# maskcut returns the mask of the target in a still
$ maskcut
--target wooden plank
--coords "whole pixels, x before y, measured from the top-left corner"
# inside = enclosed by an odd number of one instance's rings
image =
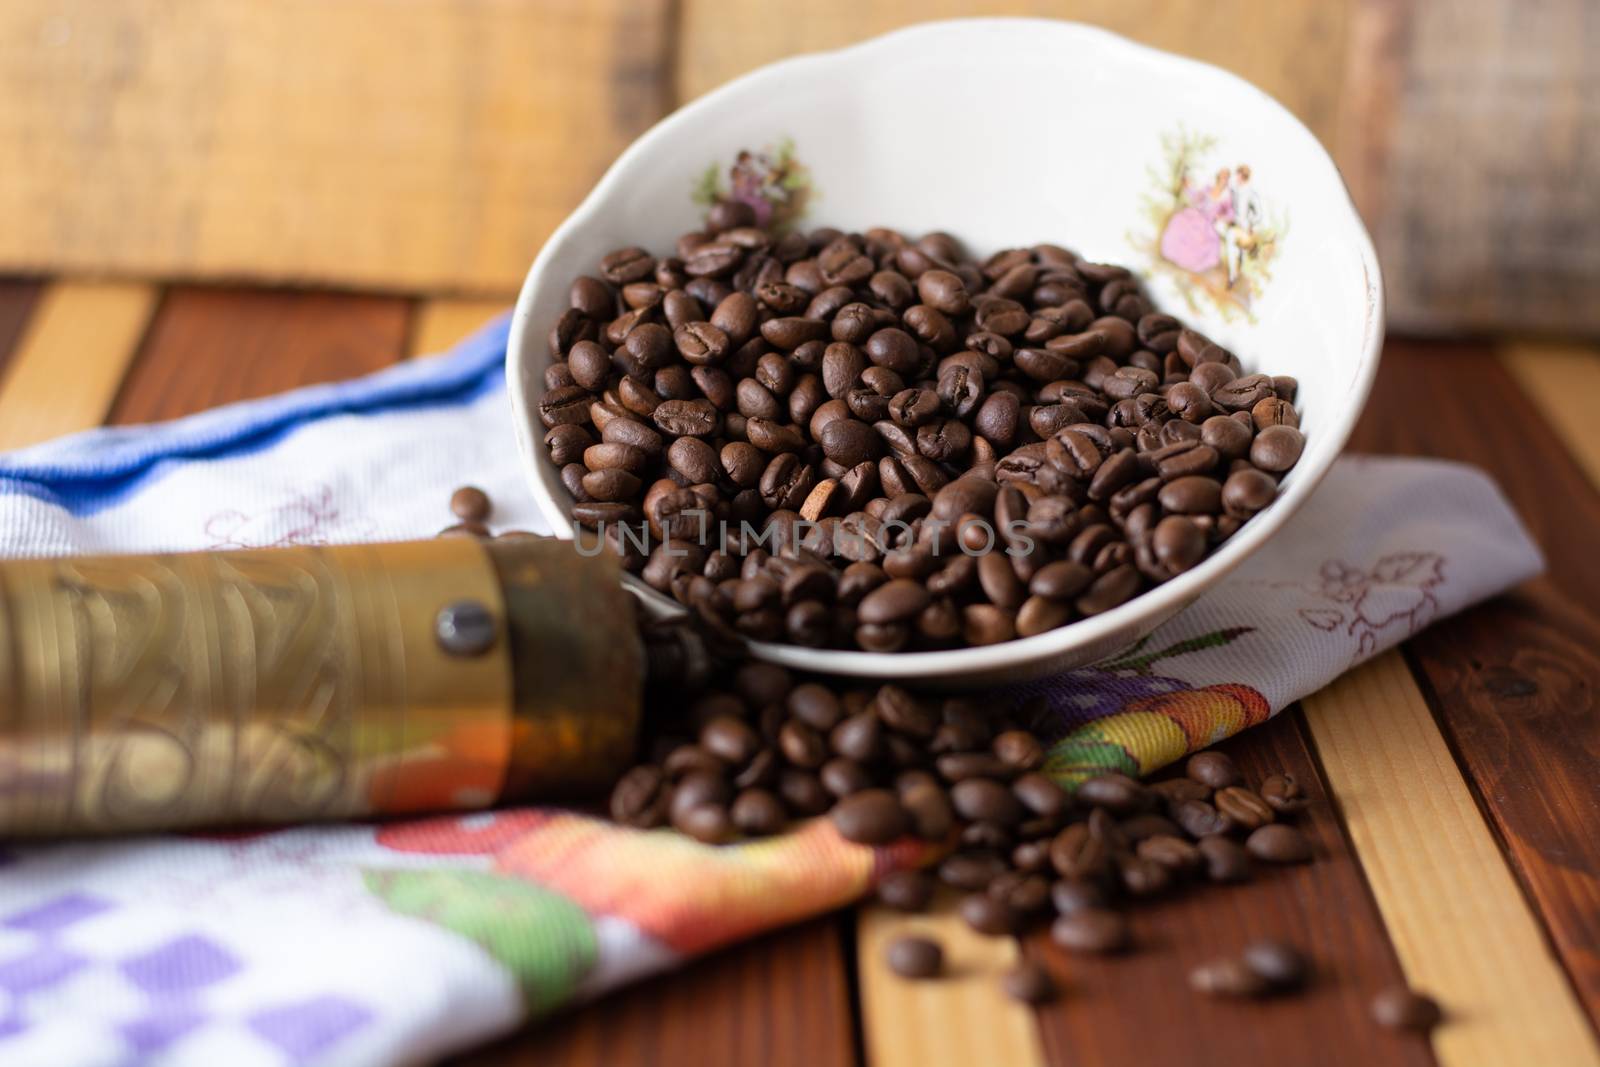
[[[400,298],[242,289],[180,288],[170,290],[152,325],[147,342],[131,369],[107,421],[116,424],[173,418],[237,400],[265,396],[306,384],[347,379],[392,364],[402,353],[409,316],[408,302]]]
[[[1595,213],[1592,178],[1600,161],[1600,69],[1590,60],[1600,49],[1600,23],[1590,0],[1545,0],[1534,15],[1520,0],[1430,3],[1419,0],[1359,0],[1352,15],[1354,34],[1347,84],[1354,90],[1340,136],[1341,164],[1352,180],[1384,266],[1389,327],[1406,332],[1514,331],[1600,332],[1600,302],[1593,298],[1600,275],[1600,216]]]
[[[624,145],[667,109],[668,0],[549,0],[536,4],[478,0],[288,0],[243,4],[230,0],[12,0],[0,6],[0,142],[16,162],[0,171],[0,269],[323,282],[429,292],[514,290],[546,235],[577,203]]]
[[[1390,188],[1385,184],[1394,147],[1396,102],[1402,95],[1413,23],[1414,5],[1410,0],[1352,0],[1343,84],[1331,146],[1348,189],[1364,220],[1372,225],[1385,216]]]
[[[1213,62],[1237,73],[1276,96],[1326,141],[1333,133],[1342,85],[1348,9],[1354,0],[1299,0],[1270,4],[1241,0],[1196,4],[1181,0],[978,0],[811,0],[791,17],[777,15],[763,0],[683,0],[676,67],[678,100],[688,100],[752,68],[789,55],[834,48],[916,22],[961,16],[1032,15],[1092,22],[1149,44]]]
[[[12,354],[16,343],[29,319],[42,289],[40,282],[7,279],[0,282],[0,373],[2,373]]]
[[[478,299],[428,299],[420,302],[407,347],[409,356],[427,355],[442,352],[487,324],[491,319],[510,310],[514,302],[513,297]]]
[[[1388,652],[1305,701],[1307,718],[1329,781],[1409,980],[1437,997],[1449,1012],[1449,1022],[1433,1036],[1438,1059],[1446,1067],[1497,1067],[1506,1063],[1600,1065],[1600,1049],[1557,959],[1553,958],[1534,917],[1400,654]]]
[[[1486,346],[1390,344],[1372,401],[1354,440],[1362,449],[1447,456],[1478,464],[1496,479],[1546,554],[1550,572],[1509,595],[1430,628],[1407,645],[1451,750],[1455,753],[1592,1020],[1600,1019],[1600,842],[1593,829],[1600,812],[1600,777],[1594,773],[1600,746],[1600,568],[1594,565],[1594,531],[1600,528],[1600,496],[1537,408]],[[1418,399],[1426,397],[1426,417],[1419,417]]]
[[[680,1064],[707,1067],[831,1067],[856,1064],[851,1033],[851,1008],[844,982],[839,920],[831,915],[731,947],[666,976],[623,990],[594,1004],[535,1027],[504,1042],[451,1062],[457,1067],[649,1067]]]
[[[1015,939],[991,938],[976,934],[954,911],[957,894],[942,895],[936,910],[924,915],[906,915],[878,905],[863,906],[858,918],[857,961],[861,1001],[861,1022],[867,1059],[873,1067],[960,1067],[988,1063],[1027,1067],[1047,1062],[1032,1010],[1009,999],[999,986],[1000,977],[1021,958]],[[885,962],[885,951],[897,937],[915,934],[940,941],[946,955],[946,974],[936,981],[909,981],[892,973]]]
[[[1590,345],[1529,342],[1513,342],[1502,350],[1502,360],[1584,469],[1591,482],[1600,485],[1600,420],[1596,419],[1596,405],[1600,403],[1600,347]]]
[[[146,285],[55,282],[44,288],[0,380],[0,448],[15,448],[101,424],[148,324],[158,292]]]
[[[1057,1067],[1175,1063],[1291,1063],[1301,1067],[1345,1067],[1358,1062],[1376,1067],[1432,1063],[1426,1042],[1381,1031],[1368,1016],[1368,1000],[1379,989],[1400,980],[1400,968],[1307,745],[1300,711],[1292,709],[1218,746],[1233,756],[1249,781],[1286,771],[1303,783],[1316,802],[1299,820],[1318,853],[1314,864],[1258,869],[1250,883],[1225,887],[1200,886],[1130,910],[1137,945],[1131,953],[1106,959],[1071,955],[1056,947],[1045,932],[1028,938],[1026,950],[1065,977],[1066,995],[1038,1013],[1049,1062]],[[1316,977],[1302,994],[1258,1003],[1205,997],[1186,986],[1191,967],[1238,950],[1260,936],[1280,938],[1301,947],[1316,963]]]

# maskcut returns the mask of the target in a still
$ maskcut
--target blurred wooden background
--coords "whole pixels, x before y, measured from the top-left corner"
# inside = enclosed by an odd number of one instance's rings
[[[675,106],[761,63],[799,52],[835,47],[914,21],[980,13],[1079,18],[1231,69],[1279,97],[1334,150],[1377,236],[1389,278],[1392,324],[1413,332],[1512,329],[1600,333],[1600,76],[1587,60],[1600,52],[1600,6],[1585,0],[1426,2],[1419,0],[1046,0],[1029,3],[881,0],[813,0],[801,5],[742,0],[9,0],[0,7],[0,139],[10,163],[0,170],[0,272],[308,284],[425,294],[511,294],[541,242],[628,141]]]

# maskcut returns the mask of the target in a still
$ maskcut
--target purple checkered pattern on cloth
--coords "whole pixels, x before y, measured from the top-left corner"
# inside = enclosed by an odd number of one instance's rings
[[[0,950],[0,992],[9,1003],[0,1008],[0,1064],[11,1064],[7,1049],[17,1047],[38,1023],[31,1006],[42,995],[57,995],[74,981],[99,990],[113,988],[129,994],[118,1017],[83,1019],[85,1029],[99,1025],[106,1033],[92,1036],[103,1041],[112,1036],[126,1053],[125,1065],[156,1062],[180,1043],[207,1028],[221,1028],[260,1044],[264,1062],[287,1065],[321,1062],[346,1039],[378,1018],[372,1009],[342,995],[313,991],[281,1002],[257,1004],[246,1010],[224,1012],[208,996],[248,970],[238,954],[213,936],[186,930],[141,951],[96,953],[96,939],[77,930],[86,921],[117,913],[118,902],[88,893],[69,892],[0,916],[0,929],[10,933]]]

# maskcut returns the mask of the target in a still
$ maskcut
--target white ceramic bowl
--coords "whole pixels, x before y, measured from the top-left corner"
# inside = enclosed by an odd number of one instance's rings
[[[1248,369],[1296,376],[1307,449],[1276,501],[1197,567],[1109,612],[1030,638],[988,647],[892,655],[757,644],[757,655],[797,668],[844,676],[908,678],[950,687],[1019,679],[1084,665],[1146,635],[1259,549],[1305,501],[1345,444],[1374,379],[1384,325],[1381,275],[1371,243],[1329,156],[1305,126],[1263,92],[1221,69],[1148,48],[1089,26],[1045,20],[979,19],[924,24],[838,51],[784,60],[743,76],[670,115],[633,143],[543,248],[525,281],[512,324],[508,371],[519,450],[537,499],[558,535],[571,537],[570,500],[546,454],[537,412],[551,325],[565,308],[569,283],[614,248],[635,244],[665,254],[680,233],[700,226],[705,208],[692,194],[715,185],[797,218],[800,225],[952,232],[975,254],[1046,241],[1138,270],[1154,302],[1236,352]]]

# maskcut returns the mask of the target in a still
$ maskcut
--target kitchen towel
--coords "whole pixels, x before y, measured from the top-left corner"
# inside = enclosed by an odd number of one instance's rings
[[[848,904],[887,870],[929,859],[928,847],[909,842],[877,849],[846,843],[821,819],[772,839],[713,849],[662,831],[634,831],[561,809],[521,808],[401,822],[305,827],[256,833],[167,835],[65,844],[9,844],[0,851],[0,1062],[12,1067],[382,1065],[424,1063],[753,932]],[[503,373],[507,323],[501,319],[444,356],[420,359],[355,382],[313,387],[156,426],[96,430],[0,457],[0,556],[247,547],[428,537],[449,522],[448,494],[465,481],[482,486],[495,501],[494,526],[545,532],[515,456]],[[1429,623],[1536,575],[1543,561],[1496,486],[1477,470],[1449,462],[1351,457],[1341,459],[1299,515],[1235,573],[1132,650],[1029,688],[1047,698],[1057,725],[1048,768],[1068,783],[1107,767],[1141,775],[1262,720]]]

